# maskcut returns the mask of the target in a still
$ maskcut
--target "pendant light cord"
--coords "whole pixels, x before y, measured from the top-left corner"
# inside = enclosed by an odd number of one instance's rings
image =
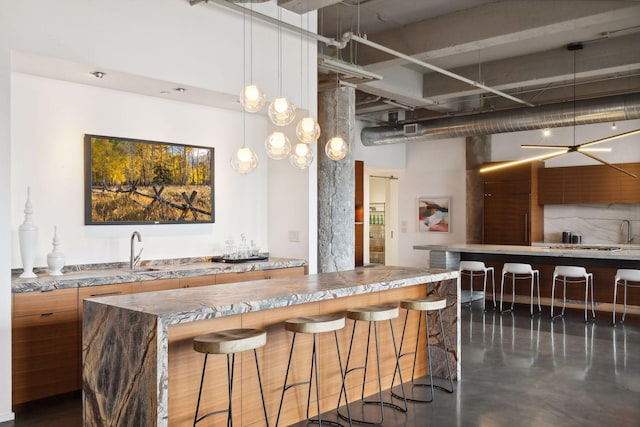
[[[278,96],[282,96],[282,75],[281,71],[282,67],[282,43],[281,24],[282,14],[281,9],[282,8],[278,7]]]
[[[574,50],[573,53],[573,144],[575,148],[576,140],[576,50]]]

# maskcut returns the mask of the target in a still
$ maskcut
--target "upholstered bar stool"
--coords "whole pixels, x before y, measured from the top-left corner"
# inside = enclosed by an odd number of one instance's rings
[[[562,311],[559,316],[564,316],[566,301],[566,288],[567,284],[584,284],[585,288],[585,296],[584,319],[586,323],[588,321],[588,317],[587,313],[588,309],[588,301],[589,289],[591,289],[591,308],[593,319],[595,316],[593,290],[593,273],[588,273],[584,267],[574,266],[556,266],[554,270],[552,284],[551,309],[551,318],[554,318],[555,285],[559,280],[563,285],[563,302]]]
[[[616,325],[616,315],[617,293],[618,286],[624,286],[624,292],[623,301],[624,299],[623,312],[621,322],[624,322],[627,306],[627,287],[640,288],[640,270],[632,269],[618,269],[616,273],[614,285],[613,314],[613,325]],[[630,285],[629,282],[633,282]]]
[[[254,357],[263,409],[267,427],[269,426],[259,366],[256,349],[265,345],[267,335],[265,331],[258,329],[233,329],[220,331],[198,336],[193,339],[193,347],[195,351],[205,354],[196,410],[193,424],[194,426],[199,422],[212,415],[222,413],[227,413],[227,426],[233,426],[232,400],[235,359],[235,355],[244,351],[253,350]],[[228,397],[228,405],[227,409],[214,411],[201,416],[198,416],[208,357],[211,354],[225,354],[227,357],[227,375]]]
[[[534,313],[533,303],[534,299],[534,281],[537,285],[538,303],[539,312],[541,312],[539,278],[539,270],[534,270],[530,264],[518,263],[505,263],[502,272],[500,292],[500,311],[503,312],[503,291],[505,278],[511,278],[512,282],[512,299],[510,309],[505,311],[512,311],[514,307],[515,297],[515,287],[518,280],[525,279],[530,280],[530,285],[531,289],[530,294],[530,313],[532,317]]]
[[[397,398],[419,403],[428,403],[433,401],[434,397],[434,388],[442,390],[448,393],[453,393],[453,383],[448,354],[448,347],[446,343],[446,337],[443,323],[441,310],[446,307],[446,299],[435,295],[419,299],[401,301],[400,307],[406,310],[400,346],[400,353],[398,357],[400,359],[406,356],[413,355],[413,365],[411,382],[412,388],[417,387],[429,387],[432,395],[427,399],[420,399],[413,397],[413,391],[411,397],[400,396],[392,391],[392,395]],[[431,351],[431,346],[429,336],[429,312],[436,312],[439,320],[442,340],[445,350],[445,356],[448,373],[449,387],[448,389],[444,387],[434,384]],[[425,334],[427,346],[427,354],[426,352],[429,379],[429,383],[420,383],[416,381],[415,376],[416,365],[421,326],[423,316],[425,321]],[[419,311],[418,324],[414,351],[402,353],[405,338],[407,323],[410,311]],[[399,371],[399,364],[397,364],[392,381],[392,385],[395,381],[395,376]]]
[[[328,420],[322,420],[320,408],[320,378],[318,370],[318,355],[317,334],[329,332],[333,332],[335,340],[338,363],[340,369],[341,381],[341,393],[346,393],[344,378],[344,372],[341,360],[337,331],[344,328],[345,324],[345,318],[343,314],[328,314],[324,315],[316,315],[294,318],[285,321],[285,330],[293,332],[288,363],[284,381],[283,388],[276,421],[276,427],[278,426],[285,394],[291,388],[303,385],[308,385],[308,396],[306,410],[307,421],[321,425],[325,424],[339,426],[343,426],[339,423]],[[312,350],[310,372],[308,381],[288,384],[289,375],[296,339],[298,333],[313,335],[313,346]],[[309,408],[310,404],[312,380],[315,377],[315,385],[317,405],[317,418],[309,419]],[[348,406],[347,409],[347,419],[350,419],[350,414]],[[348,425],[352,425],[350,420]]]
[[[354,423],[373,425],[381,425],[384,421],[384,407],[386,406],[402,412],[407,412],[407,403],[404,393],[404,387],[401,374],[400,377],[400,383],[402,390],[403,407],[389,401],[384,401],[381,379],[379,338],[377,322],[381,322],[388,321],[393,345],[393,357],[395,361],[395,369],[399,371],[398,358],[398,354],[392,320],[399,316],[399,309],[397,304],[385,304],[381,305],[354,308],[347,310],[347,318],[353,320],[353,326],[348,354],[345,369],[345,381],[349,374],[359,370],[363,370],[363,375],[361,397],[363,404],[369,404],[378,405],[380,409],[378,420],[372,420],[358,419],[355,416],[351,418]],[[366,400],[364,395],[367,376],[367,371],[372,330],[373,328],[376,356],[377,380],[378,387],[377,392],[378,396],[377,400]],[[356,333],[357,323],[368,322],[367,344],[364,365],[355,367],[351,367],[351,362],[352,350]],[[345,393],[345,403],[348,408],[349,405],[348,398]],[[343,393],[341,392],[338,404],[340,406]],[[344,419],[349,418],[339,412],[340,417]]]
[[[468,276],[470,281],[470,291],[473,296],[473,277],[483,276],[483,306],[486,311],[486,295],[487,279],[490,272],[491,275],[491,281],[493,293],[493,307],[496,308],[495,279],[494,267],[487,267],[483,262],[477,261],[460,261],[459,270],[461,276]],[[469,306],[471,308],[473,299],[470,299]]]

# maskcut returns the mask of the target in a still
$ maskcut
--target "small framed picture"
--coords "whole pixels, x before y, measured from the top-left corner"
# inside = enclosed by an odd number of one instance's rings
[[[451,196],[427,196],[418,198],[418,232],[450,232],[450,214]]]

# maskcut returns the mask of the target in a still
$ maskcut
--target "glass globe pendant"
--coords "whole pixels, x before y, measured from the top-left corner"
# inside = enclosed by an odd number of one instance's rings
[[[239,97],[240,102],[243,107],[245,111],[253,113],[260,111],[263,107],[266,102],[266,93],[260,88],[253,84],[251,84],[244,87]]]
[[[241,147],[232,155],[231,160],[231,165],[234,170],[235,171],[243,175],[246,175],[254,171],[258,165],[258,159],[256,153],[251,148],[247,147]]]
[[[343,139],[340,135],[332,138],[326,143],[325,148],[325,152],[328,157],[332,160],[337,161],[341,160],[345,158],[349,151],[348,143]]]
[[[310,166],[312,162],[314,157],[313,152],[307,144],[302,143],[298,143],[295,147],[289,158],[290,163],[295,167],[301,169],[305,169]]]
[[[315,142],[319,137],[321,132],[319,124],[311,117],[303,117],[298,123],[296,127],[296,134],[300,142],[307,144]]]
[[[287,157],[291,151],[291,144],[288,137],[282,132],[275,131],[268,136],[265,141],[265,148],[268,156],[275,160],[279,160],[283,159]]]
[[[294,104],[290,102],[287,98],[281,97],[275,99],[269,106],[268,115],[272,123],[278,126],[285,126],[289,124],[294,120],[296,112],[296,108]]]

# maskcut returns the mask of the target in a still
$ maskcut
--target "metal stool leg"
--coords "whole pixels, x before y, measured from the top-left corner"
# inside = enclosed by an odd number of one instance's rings
[[[262,403],[264,415],[265,417],[266,426],[269,427],[269,423],[267,411],[266,406],[261,378],[260,370],[259,365],[256,349],[253,349],[254,357],[256,368],[258,379],[260,391]]]
[[[227,353],[227,376],[228,400],[229,398],[227,409],[220,410],[211,412],[199,417],[198,416],[205,374],[207,361],[208,357],[208,353],[205,353],[205,357],[201,379],[196,409],[193,425],[194,426],[201,421],[210,416],[227,412],[227,426],[232,427],[233,424],[232,419],[232,398],[235,358],[235,354],[231,355]]]

